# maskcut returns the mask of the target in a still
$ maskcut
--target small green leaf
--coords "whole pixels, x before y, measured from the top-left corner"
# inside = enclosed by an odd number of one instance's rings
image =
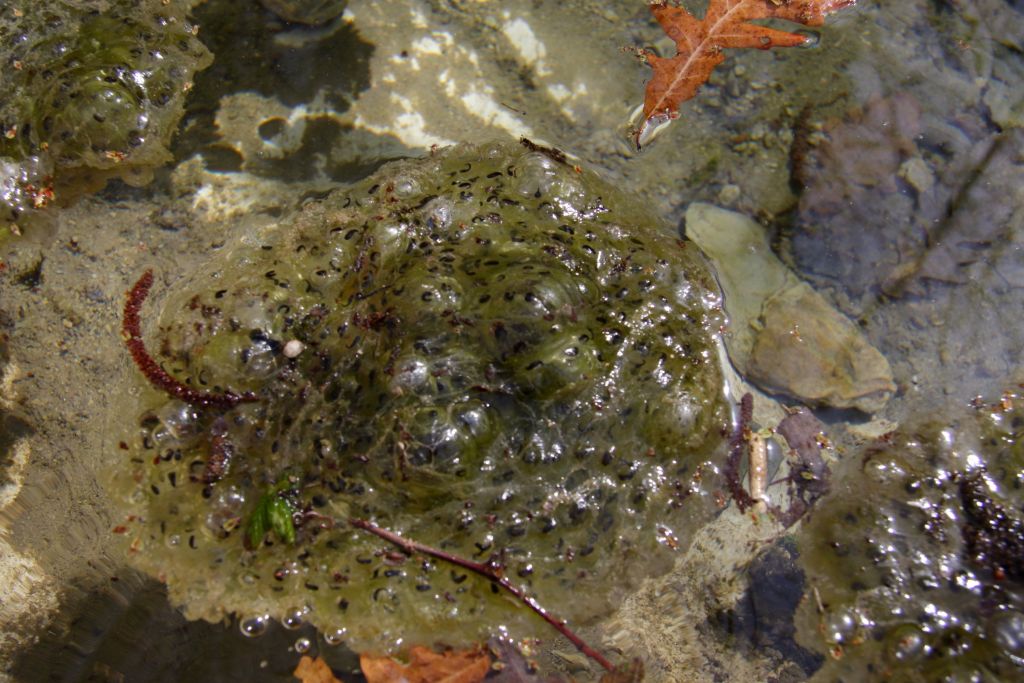
[[[270,526],[279,539],[287,543],[294,543],[296,538],[295,530],[292,518],[292,506],[285,500],[275,495],[267,508],[266,514],[269,520]]]
[[[247,548],[252,549],[259,548],[263,543],[266,533],[271,530],[283,543],[294,543],[296,539],[296,533],[292,517],[295,508],[288,498],[284,497],[280,494],[288,488],[290,482],[286,480],[279,483],[261,496],[247,524],[246,530],[247,536]]]
[[[246,533],[250,548],[254,549],[261,546],[269,525],[268,521],[267,506],[267,497],[265,494],[258,503],[247,525]]]

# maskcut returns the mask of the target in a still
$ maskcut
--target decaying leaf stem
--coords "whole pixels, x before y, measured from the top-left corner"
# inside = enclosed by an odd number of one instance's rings
[[[351,518],[348,523],[355,528],[369,532],[395,545],[408,554],[420,553],[457,566],[481,576],[504,589],[529,607],[575,645],[580,652],[597,662],[608,671],[614,671],[615,667],[602,655],[588,645],[562,622],[549,613],[533,598],[526,595],[522,590],[511,583],[502,573],[500,565],[490,562],[485,564],[471,561],[409,539],[375,525],[367,520],[359,518]]]
[[[122,323],[122,331],[125,343],[136,365],[153,386],[164,391],[173,397],[190,404],[205,407],[231,408],[241,402],[255,401],[258,397],[250,391],[240,394],[229,391],[222,393],[207,392],[191,388],[172,376],[159,365],[146,350],[142,336],[139,312],[153,284],[153,274],[151,270],[147,270],[129,291],[124,308]]]

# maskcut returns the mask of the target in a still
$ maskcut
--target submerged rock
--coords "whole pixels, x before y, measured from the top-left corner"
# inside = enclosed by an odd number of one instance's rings
[[[858,327],[785,266],[772,252],[761,227],[745,216],[697,202],[686,211],[686,233],[714,262],[731,323],[726,342],[731,360],[745,377],[767,391],[788,395],[813,405],[858,409],[870,414],[883,408],[896,389],[888,361],[868,341]]]
[[[341,14],[345,8],[348,0],[259,0],[263,5],[282,18],[289,21],[313,25],[323,24]]]
[[[164,369],[197,391],[252,393],[256,400],[188,404],[150,387],[137,371],[115,412],[117,453],[111,464],[110,491],[126,514],[122,526],[133,563],[167,581],[171,597],[191,617],[218,620],[231,611],[245,617],[300,615],[361,651],[391,650],[417,643],[465,644],[495,635],[536,636],[548,633],[539,618],[479,577],[440,561],[402,554],[382,540],[349,524],[354,517],[475,561],[501,563],[507,576],[560,618],[576,625],[606,613],[644,576],[667,570],[698,527],[715,513],[716,459],[729,425],[716,334],[722,322],[719,296],[700,256],[596,176],[567,164],[559,153],[527,144],[455,147],[422,159],[390,163],[374,176],[260,229],[246,230],[197,275],[176,283],[146,338]]]
[[[188,22],[187,13],[195,0],[81,0],[56,3],[16,0],[6,3],[0,15],[0,87],[5,94],[0,106],[0,223],[16,219],[24,211],[39,208],[81,190],[99,187],[109,178],[117,177],[136,184],[148,181],[148,171],[172,158],[167,147],[180,118],[193,73],[209,65],[212,57],[196,36],[197,28]]]
[[[804,642],[831,656],[815,680],[974,681],[1019,680],[1024,672],[1024,498],[1022,486],[1024,418],[1019,396],[1008,395],[996,406],[980,407],[952,424],[905,427],[868,447],[860,457],[847,459],[834,480],[841,482],[821,501],[798,537],[808,584],[814,591],[806,597],[798,623]]]

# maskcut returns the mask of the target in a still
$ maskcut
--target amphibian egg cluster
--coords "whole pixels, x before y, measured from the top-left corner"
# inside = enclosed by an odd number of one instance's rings
[[[134,174],[170,160],[168,145],[183,111],[183,103],[195,72],[206,67],[212,59],[186,15],[194,0],[81,0],[55,3],[30,0],[6,1],[0,15],[0,84],[5,95],[0,101],[0,203],[0,221],[16,218],[21,212],[44,205],[56,194],[80,184],[92,186],[110,176],[134,180]]]
[[[172,398],[132,371],[134,389],[119,407],[110,489],[126,516],[120,527],[134,562],[167,582],[171,596],[193,618],[303,614],[327,634],[343,634],[357,650],[389,650],[415,643],[467,644],[494,635],[546,635],[544,622],[483,578],[440,560],[408,555],[349,522],[356,518],[474,562],[490,562],[551,612],[575,625],[609,611],[641,577],[667,569],[697,527],[715,513],[716,467],[729,423],[715,333],[721,327],[720,300],[700,256],[593,174],[567,164],[561,154],[532,144],[454,147],[423,159],[391,163],[365,182],[336,192],[260,231],[247,231],[196,275],[173,283],[158,316],[142,306],[143,337],[162,369],[201,395],[235,399]]]
[[[843,482],[821,501],[799,536],[810,592],[803,604],[803,626],[807,639],[830,653],[819,680],[969,681],[1016,680],[1024,673],[1024,449],[1024,415],[1017,397],[1008,395],[996,406],[980,407],[954,425],[904,428],[867,449],[863,457],[851,459],[835,481]]]

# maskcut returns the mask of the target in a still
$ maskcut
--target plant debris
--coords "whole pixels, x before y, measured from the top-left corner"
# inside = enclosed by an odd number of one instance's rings
[[[322,658],[318,657],[316,659],[303,655],[292,675],[303,683],[342,683],[339,679],[335,677],[332,671],[328,665]]]
[[[360,656],[360,665],[368,683],[390,683],[396,681],[404,681],[408,683],[477,683],[485,678],[491,667],[491,658],[489,653],[484,647],[458,651],[450,650],[438,654],[424,647],[413,647],[409,653],[409,664],[403,665],[389,657]]]
[[[585,655],[595,661],[608,671],[614,671],[615,667],[599,652],[589,646],[562,621],[543,608],[538,601],[510,582],[504,572],[503,553],[496,553],[485,563],[477,563],[404,537],[377,526],[366,520],[354,518],[349,520],[350,525],[373,534],[396,545],[409,554],[420,553],[444,561],[482,576],[496,585],[504,589],[535,612],[578,648]]]
[[[772,506],[770,510],[775,518],[788,529],[807,513],[819,498],[828,493],[831,487],[831,470],[821,454],[821,448],[829,442],[825,434],[825,425],[805,408],[799,408],[780,422],[776,430],[785,438],[794,459],[790,473],[786,479],[790,486],[790,506],[785,510]]]
[[[140,310],[148,295],[154,280],[152,271],[147,269],[129,291],[123,312],[122,325],[122,332],[125,343],[135,363],[152,385],[166,392],[173,397],[190,404],[204,407],[213,406],[229,408],[241,402],[256,401],[256,396],[248,392],[239,394],[229,391],[221,393],[201,391],[189,386],[173,377],[156,362],[146,349],[141,330]]]
[[[638,148],[652,138],[657,129],[679,116],[678,108],[681,103],[692,98],[700,86],[707,81],[714,68],[725,60],[725,48],[752,48],[793,47],[807,44],[811,40],[808,36],[749,23],[758,19],[780,19],[809,26],[822,26],[826,15],[853,4],[857,0],[710,0],[703,19],[698,19],[685,9],[662,1],[649,5],[652,13],[665,32],[675,43],[677,54],[669,58],[660,57],[648,50],[639,51],[640,56],[655,72],[646,87],[642,122],[633,135]]]

